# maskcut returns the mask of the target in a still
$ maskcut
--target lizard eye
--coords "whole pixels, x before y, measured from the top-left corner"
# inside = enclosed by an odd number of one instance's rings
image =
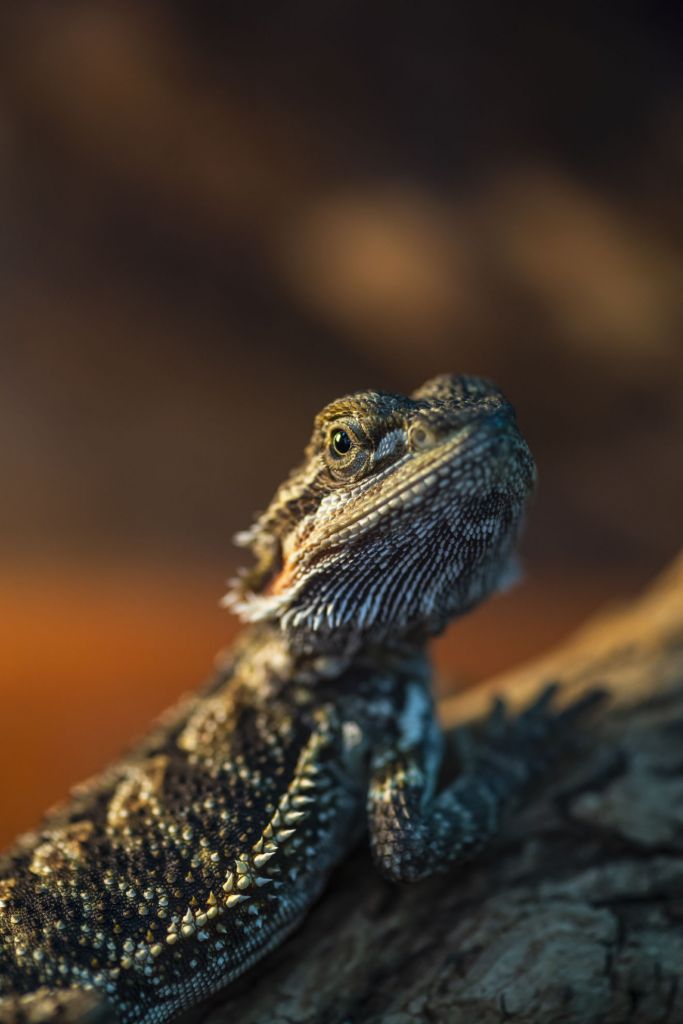
[[[331,448],[333,453],[339,456],[342,456],[349,452],[352,445],[351,439],[345,430],[337,429],[332,433],[331,440]]]
[[[334,481],[341,483],[356,479],[371,466],[370,453],[371,448],[369,439],[362,425],[355,419],[347,418],[343,421],[328,425],[324,438],[323,456],[330,474]]]

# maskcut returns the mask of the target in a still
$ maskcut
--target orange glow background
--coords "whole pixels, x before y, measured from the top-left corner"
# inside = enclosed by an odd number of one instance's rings
[[[239,559],[230,542],[300,456],[316,409],[344,391],[369,386],[408,391],[434,373],[453,370],[493,376],[513,401],[539,463],[540,485],[524,546],[526,582],[465,619],[436,644],[439,691],[466,685],[554,644],[602,601],[632,593],[680,547],[683,500],[683,208],[683,92],[676,10],[655,3],[629,15],[616,2],[565,12],[546,4],[428,5],[290,5],[270,15],[214,3],[93,0],[57,5],[26,0],[4,4],[0,16],[0,844],[36,822],[44,807],[120,751],[165,705],[209,674],[214,653],[232,640],[237,626],[216,604]]]

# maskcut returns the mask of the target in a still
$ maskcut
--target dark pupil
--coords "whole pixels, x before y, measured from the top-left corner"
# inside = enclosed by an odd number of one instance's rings
[[[343,430],[336,430],[332,436],[332,444],[334,451],[338,454],[342,455],[348,452],[351,447],[351,441],[347,433]]]

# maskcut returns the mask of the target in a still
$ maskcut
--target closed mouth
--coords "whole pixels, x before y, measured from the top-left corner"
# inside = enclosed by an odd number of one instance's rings
[[[333,513],[332,521],[325,524],[316,537],[317,541],[329,539],[335,543],[348,540],[360,535],[373,526],[388,509],[407,510],[423,502],[428,495],[435,493],[442,484],[467,474],[467,465],[455,465],[456,456],[467,456],[467,462],[485,454],[498,439],[491,434],[470,428],[460,429],[455,435],[439,442],[432,448],[418,453],[411,453],[385,471],[382,478],[371,480],[363,493],[369,497],[373,489],[377,491],[368,504],[364,500],[357,509],[350,508],[354,499],[349,500]]]

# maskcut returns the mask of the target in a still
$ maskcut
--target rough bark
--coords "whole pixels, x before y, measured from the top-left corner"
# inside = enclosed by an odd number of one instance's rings
[[[683,558],[638,601],[595,619],[569,643],[546,658],[447,701],[442,708],[447,726],[483,714],[494,693],[504,694],[514,704],[528,699],[548,680],[559,680],[571,694],[598,683],[611,691],[612,699],[587,732],[580,756],[562,770],[554,784],[510,820],[500,841],[467,870],[408,887],[392,887],[376,874],[362,849],[336,873],[329,890],[294,937],[195,1019],[210,1024],[269,1022],[315,1024],[411,1024],[418,1021],[488,1024],[501,1021],[615,1024],[622,1021],[683,1023]]]

